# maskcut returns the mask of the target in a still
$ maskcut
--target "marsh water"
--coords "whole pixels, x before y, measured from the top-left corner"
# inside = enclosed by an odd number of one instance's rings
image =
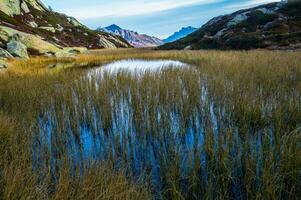
[[[209,165],[213,165],[211,159],[218,161],[218,156],[225,151],[235,160],[241,158],[242,139],[238,134],[236,128],[231,128],[234,130],[232,136],[219,134],[233,124],[226,123],[230,115],[210,97],[203,79],[186,64],[180,61],[164,60],[149,61],[145,60],[122,60],[89,70],[86,77],[82,78],[70,91],[66,91],[66,97],[59,97],[60,100],[54,99],[53,106],[45,108],[38,121],[38,133],[34,145],[34,169],[42,171],[46,161],[50,162],[52,167],[53,179],[57,179],[56,168],[62,165],[65,156],[74,168],[82,168],[100,162],[110,162],[117,169],[125,169],[128,174],[135,179],[145,178],[156,196],[160,198],[160,192],[170,184],[169,179],[176,179],[183,191],[187,190],[192,177],[196,176],[204,184],[208,184]],[[261,139],[253,134],[250,138],[251,153],[258,159],[258,177],[260,174],[259,166],[261,161],[260,153]],[[242,165],[238,162],[233,162],[232,171],[233,177],[241,177]],[[239,181],[232,183],[233,198],[239,198],[242,193]]]

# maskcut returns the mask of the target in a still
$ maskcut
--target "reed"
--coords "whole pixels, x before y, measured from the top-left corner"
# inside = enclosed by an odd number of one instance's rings
[[[13,61],[10,69],[0,75],[0,152],[2,156],[0,160],[0,198],[5,199],[145,199],[151,198],[178,199],[225,199],[250,198],[297,199],[301,194],[301,150],[300,146],[301,138],[301,54],[297,52],[265,51],[162,51],[125,49],[95,51],[69,59],[34,58],[28,61]],[[106,75],[102,78],[95,76],[87,77],[87,71],[92,70],[96,67],[119,59],[176,59],[190,64],[191,68],[169,69],[154,73],[147,73],[142,76],[121,72],[115,77]]]

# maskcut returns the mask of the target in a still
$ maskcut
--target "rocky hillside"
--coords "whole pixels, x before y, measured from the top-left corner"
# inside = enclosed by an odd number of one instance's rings
[[[232,14],[217,17],[212,19],[197,31],[182,39],[175,42],[166,44],[160,47],[160,49],[252,49],[256,48],[279,49],[296,49],[301,48],[301,0],[292,0],[290,1],[283,1],[281,2],[268,4],[245,10],[241,10]]]
[[[187,26],[189,27],[184,27],[180,30],[177,32],[176,32],[167,38],[163,40],[163,42],[168,43],[173,42],[180,39],[185,37],[190,34],[196,31],[197,29],[198,31],[198,29],[191,26]]]
[[[0,0],[0,57],[17,57],[26,58],[30,55],[52,55],[63,56],[69,53],[81,51],[85,50],[86,48],[91,49],[106,48],[131,47],[125,40],[118,36],[106,33],[99,33],[89,29],[80,23],[74,18],[49,10],[38,0]],[[63,47],[82,47],[73,49]]]
[[[104,32],[114,34],[118,36],[120,36],[130,43],[133,46],[137,48],[150,47],[155,47],[163,44],[164,42],[159,39],[155,37],[146,35],[144,34],[140,34],[136,32],[129,30],[123,29],[118,26],[114,24],[104,28],[98,28],[97,31],[101,33]]]

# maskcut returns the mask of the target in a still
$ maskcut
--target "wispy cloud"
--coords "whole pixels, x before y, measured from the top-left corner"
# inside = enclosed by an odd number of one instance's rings
[[[242,2],[226,6],[223,8],[226,10],[241,9],[250,7],[263,4],[274,2],[279,2],[282,0],[250,0],[248,1]]]
[[[213,17],[231,13],[238,10],[252,7],[258,5],[277,1],[281,0],[41,0],[47,5],[51,5],[55,10],[77,18],[86,25],[91,28],[103,27],[114,23],[119,25],[124,28],[134,30],[143,33],[156,36],[160,38],[165,38],[182,27],[189,26],[201,27],[201,26]]]
[[[75,8],[67,8],[62,11],[77,18],[82,20],[84,19],[88,19],[104,17],[117,17],[130,16],[143,15],[174,9],[182,7],[190,6],[196,4],[208,4],[222,1],[224,0],[128,0],[126,1],[122,1],[106,3],[101,3],[97,5],[87,6],[79,8],[73,7]]]

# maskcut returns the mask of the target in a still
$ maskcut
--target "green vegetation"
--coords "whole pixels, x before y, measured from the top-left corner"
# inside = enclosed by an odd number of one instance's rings
[[[17,21],[13,18],[9,16],[0,10],[0,20],[14,25],[19,24],[18,21]]]
[[[296,49],[300,48],[300,43],[301,21],[300,17],[301,1],[292,1],[291,3],[285,4],[272,3],[245,10],[241,10],[228,15],[221,16],[210,21],[195,32],[180,40],[160,46],[159,49],[163,50],[178,49],[183,49],[189,46],[192,49],[222,49],[227,50],[229,49],[244,50],[265,48],[274,49]],[[231,22],[236,19],[241,19],[243,20],[236,23]]]
[[[156,197],[170,199],[297,199],[301,194],[301,129],[301,56],[300,52],[256,51],[243,52],[199,51],[159,51],[130,49],[130,50],[108,50],[96,51],[70,59],[59,60],[55,59],[37,58],[26,62],[14,61],[13,66],[0,75],[0,199],[147,199]],[[101,79],[97,76],[87,77],[87,73],[98,65],[126,58],[157,59],[175,59],[191,64],[192,68],[176,69],[168,69],[154,74],[148,73],[141,77],[120,73],[117,77],[105,76]],[[108,145],[101,144],[110,152],[106,158],[100,161],[84,155],[86,146],[82,131],[83,125],[92,138],[113,136]],[[149,161],[148,147],[155,147],[154,155],[159,157],[157,164],[161,181],[152,179],[148,163],[138,176],[132,168],[133,161],[145,162]],[[46,67],[57,62],[66,64],[75,63],[73,67],[65,69]],[[75,156],[76,149],[70,149],[70,137],[79,147],[79,157]],[[47,143],[50,131],[50,145]],[[190,142],[189,136],[195,138]],[[137,154],[130,153],[136,149]]]

